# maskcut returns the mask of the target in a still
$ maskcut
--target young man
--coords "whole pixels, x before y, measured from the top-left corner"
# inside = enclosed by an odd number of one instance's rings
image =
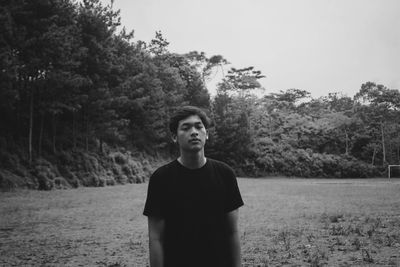
[[[187,106],[179,109],[170,120],[170,129],[173,139],[179,146],[180,156],[175,160],[157,169],[150,178],[146,203],[144,210],[144,215],[148,216],[150,261],[150,267],[241,267],[240,246],[238,228],[238,209],[243,203],[233,170],[227,164],[204,157],[204,146],[208,137],[207,130],[210,124],[210,120],[202,110],[196,107]]]

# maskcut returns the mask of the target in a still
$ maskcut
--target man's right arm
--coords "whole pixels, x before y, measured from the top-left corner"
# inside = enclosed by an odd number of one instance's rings
[[[165,219],[152,216],[148,216],[149,241],[150,264],[150,267],[164,267],[164,243],[165,223]]]

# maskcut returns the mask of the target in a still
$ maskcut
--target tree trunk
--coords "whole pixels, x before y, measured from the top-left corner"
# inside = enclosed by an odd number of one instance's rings
[[[386,164],[387,160],[386,162],[386,155],[385,144],[384,131],[383,122],[381,122],[381,128],[382,142],[382,146],[383,160],[382,165]]]
[[[39,136],[38,151],[39,157],[41,157],[42,151],[42,142],[43,136],[44,120],[44,112],[41,117],[41,121],[40,128]]]
[[[269,132],[269,137],[272,141],[272,120],[270,115],[269,117],[269,126],[268,124]]]
[[[52,142],[53,150],[53,154],[57,153],[56,152],[56,116],[53,112],[52,117],[53,134]]]
[[[100,138],[99,147],[100,153],[102,156],[103,152],[103,140],[104,139]]]
[[[86,114],[86,127],[85,142],[85,148],[87,153],[89,149],[89,140],[88,142],[89,136],[89,121],[88,114]]]
[[[221,64],[218,65],[220,66],[223,78],[224,79],[225,79],[225,75],[223,65]]]
[[[400,164],[400,145],[398,142],[397,149],[397,156],[398,164]],[[397,141],[400,142],[400,133],[398,130],[398,134]]]
[[[72,118],[73,122],[72,120],[72,131],[73,147],[73,151],[77,150],[76,149],[76,113],[77,112],[73,111]]]
[[[345,155],[349,155],[349,141],[347,129],[345,129],[345,147],[346,145],[345,150]]]
[[[21,112],[22,114],[21,107],[21,101],[16,101],[16,114],[15,121],[16,123],[14,131],[17,133],[19,133],[26,130],[22,127],[22,117]],[[18,85],[18,94],[20,98],[22,93],[21,91],[26,89],[26,86],[23,84],[26,84],[26,82],[22,83],[23,82],[19,82]],[[14,135],[15,136],[15,140],[18,142],[20,138],[19,137]]]
[[[377,150],[376,146],[374,146],[374,152],[373,150],[372,160],[371,164],[374,165],[375,158],[376,154],[376,150]]]
[[[29,160],[29,164],[33,163],[32,162],[32,144],[33,126],[33,114],[34,96],[34,87],[31,88],[30,103],[30,107],[29,124],[29,133],[28,142]]]

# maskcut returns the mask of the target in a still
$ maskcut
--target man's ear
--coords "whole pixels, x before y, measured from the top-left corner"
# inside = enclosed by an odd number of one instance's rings
[[[178,142],[177,141],[177,136],[176,135],[172,135],[172,137],[171,138],[174,143]]]
[[[208,132],[207,130],[206,135],[206,139],[207,141],[209,137]]]

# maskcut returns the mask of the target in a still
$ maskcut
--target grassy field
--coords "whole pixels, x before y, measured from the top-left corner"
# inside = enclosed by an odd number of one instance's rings
[[[240,212],[240,225],[243,266],[366,266],[400,266],[400,181],[380,179],[325,180],[311,179],[239,179],[239,183],[245,203]],[[146,219],[142,214],[147,184],[130,185],[99,188],[82,188],[71,190],[42,192],[38,191],[26,191],[6,193],[0,193],[0,266],[147,266],[147,226]]]

